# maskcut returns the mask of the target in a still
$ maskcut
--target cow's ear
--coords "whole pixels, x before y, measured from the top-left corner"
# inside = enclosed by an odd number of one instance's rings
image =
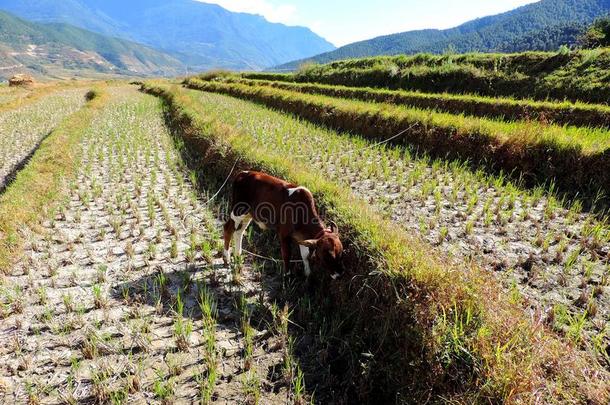
[[[339,229],[337,225],[334,221],[330,221],[329,226],[330,224],[330,229],[333,234],[339,235]]]
[[[312,248],[316,247],[318,240],[316,239],[311,239],[309,240],[304,240],[300,242],[299,241],[299,245],[306,246],[304,247]]]

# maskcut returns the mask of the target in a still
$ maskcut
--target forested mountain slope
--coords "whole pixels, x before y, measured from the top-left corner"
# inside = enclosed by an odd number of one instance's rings
[[[278,70],[293,69],[307,62],[324,63],[337,60],[382,55],[412,54],[421,52],[441,54],[449,50],[459,53],[474,52],[520,52],[532,50],[546,51],[556,50],[560,45],[574,43],[578,35],[593,20],[610,12],[610,0],[543,0],[505,13],[474,20],[454,28],[445,30],[420,30],[384,36],[351,44],[313,58],[296,61],[277,67]]]

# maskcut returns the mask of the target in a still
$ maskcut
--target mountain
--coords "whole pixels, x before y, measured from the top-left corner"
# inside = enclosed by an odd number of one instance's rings
[[[7,78],[16,73],[27,71],[35,74],[49,76],[63,76],[86,72],[91,73],[131,75],[143,76],[152,75],[176,75],[184,71],[184,66],[175,58],[145,46],[133,42],[106,36],[81,29],[67,24],[57,23],[43,24],[26,21],[0,10],[0,78]]]
[[[312,58],[298,60],[277,67],[276,70],[295,69],[306,63],[326,63],[337,60],[382,55],[413,54],[422,52],[439,54],[449,50],[460,53],[475,52],[518,52],[532,50],[557,50],[560,45],[573,43],[580,32],[595,19],[610,12],[610,0],[542,0],[505,13],[473,20],[455,28],[444,30],[419,30],[384,36],[347,45],[331,52],[321,54]]]
[[[172,55],[195,70],[222,68],[241,70],[256,70],[307,57],[336,49],[333,45],[304,27],[289,27],[282,24],[271,23],[257,15],[231,12],[219,6],[192,0],[52,0],[0,0],[0,8],[37,22],[63,22],[106,35],[116,36],[145,44]]]

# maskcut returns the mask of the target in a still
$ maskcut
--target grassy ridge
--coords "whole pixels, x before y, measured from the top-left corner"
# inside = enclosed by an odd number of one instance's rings
[[[90,101],[83,108],[65,119],[42,143],[26,167],[18,173],[16,178],[0,197],[0,270],[7,270],[19,255],[22,242],[20,228],[25,225],[31,225],[45,217],[44,212],[50,209],[51,203],[57,201],[64,190],[65,180],[76,172],[78,148],[79,142],[84,131],[97,111],[105,103],[105,97],[97,90],[88,92],[86,97]]]
[[[185,82],[189,87],[207,91],[218,92],[256,101],[279,110],[296,114],[308,120],[336,129],[362,134],[374,140],[385,140],[408,128],[409,132],[394,142],[412,145],[438,156],[447,156],[469,159],[493,170],[501,170],[518,175],[529,185],[539,185],[554,180],[558,189],[570,193],[580,193],[580,197],[597,196],[600,189],[607,195],[610,191],[610,138],[606,131],[571,127],[565,128],[532,123],[506,123],[413,109],[393,105],[368,103],[314,95],[303,94],[265,87],[254,87],[237,84],[227,84],[190,79]]]
[[[237,82],[254,86],[268,86],[280,89],[311,94],[317,94],[372,102],[389,103],[439,111],[451,113],[502,119],[509,121],[518,120],[537,120],[562,125],[569,125],[610,128],[610,107],[603,105],[594,105],[579,103],[557,103],[515,100],[503,98],[488,98],[482,97],[445,94],[432,94],[426,93],[377,89],[302,83],[293,83],[282,81],[274,81],[242,79]],[[231,82],[231,78],[225,80]]]
[[[434,55],[424,54],[354,59],[304,67],[293,76],[293,80],[301,82],[311,82],[358,87],[379,87],[441,93],[445,92],[462,94],[466,93],[493,96],[510,96],[520,98],[575,100],[607,104],[610,99],[610,74],[608,67],[610,60],[610,48],[561,53],[530,52],[514,54],[484,54],[478,53],[455,55]]]
[[[353,275],[344,282],[333,283],[324,293],[333,302],[332,310],[345,320],[338,341],[346,341],[354,353],[370,353],[369,357],[357,359],[365,364],[365,369],[353,369],[341,376],[358,394],[359,399],[364,402],[377,400],[396,401],[397,395],[417,401],[432,397],[457,402],[533,401],[535,397],[548,401],[591,402],[602,403],[607,400],[607,373],[592,374],[584,359],[545,331],[540,325],[534,326],[524,316],[522,310],[502,297],[499,287],[481,270],[470,265],[451,264],[430,254],[429,246],[396,232],[394,225],[383,220],[364,202],[355,198],[350,192],[291,162],[272,149],[253,148],[250,136],[203,112],[191,93],[176,86],[149,84],[144,86],[145,91],[163,98],[167,104],[172,125],[188,144],[200,154],[217,177],[224,178],[239,157],[239,168],[264,170],[310,188],[324,210],[340,223],[347,246],[347,264]]]
[[[8,101],[0,104],[0,113],[5,111],[12,110],[22,107],[50,94],[63,90],[67,90],[77,88],[95,87],[98,82],[88,81],[82,81],[72,82],[66,81],[37,84],[30,88],[25,89],[21,88],[1,88],[4,93],[0,93],[0,97],[4,94],[14,91],[19,91],[28,92],[22,97],[20,96],[12,98]],[[105,81],[108,84],[113,82],[111,81]]]

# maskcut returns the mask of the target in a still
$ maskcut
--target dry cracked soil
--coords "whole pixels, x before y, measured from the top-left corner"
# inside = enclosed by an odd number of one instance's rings
[[[84,137],[79,178],[67,187],[66,196],[55,216],[39,227],[21,230],[28,239],[25,257],[6,276],[1,290],[0,345],[0,403],[88,403],[92,402],[167,403],[292,403],[298,394],[293,388],[295,376],[287,333],[287,309],[278,308],[271,299],[278,280],[246,262],[226,268],[216,257],[220,242],[218,212],[201,200],[164,124],[160,101],[128,87],[110,87],[111,101],[98,113]],[[61,107],[68,110],[83,95],[75,91]],[[38,108],[48,108],[49,101],[42,100],[21,113],[30,115]]]

